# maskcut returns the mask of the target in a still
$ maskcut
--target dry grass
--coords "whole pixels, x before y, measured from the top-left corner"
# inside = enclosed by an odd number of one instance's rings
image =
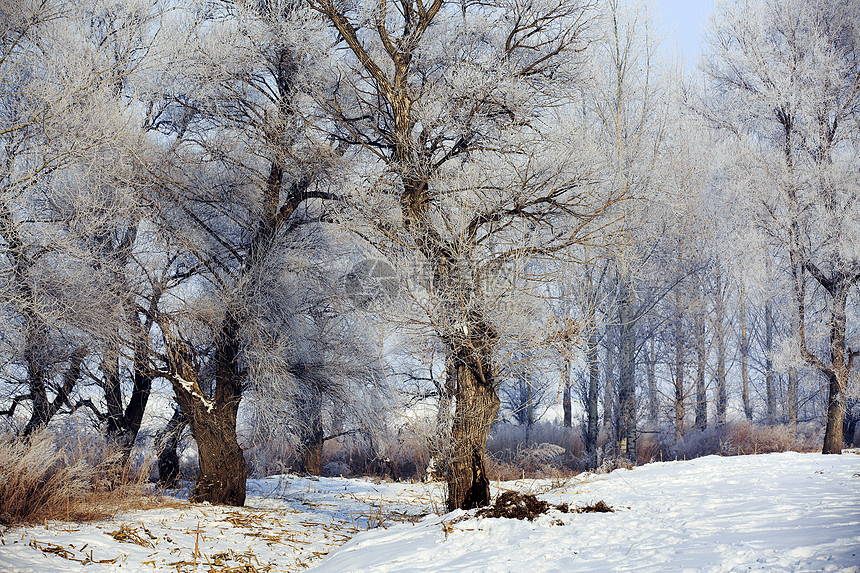
[[[103,519],[122,511],[151,507],[157,504],[157,497],[146,494],[147,470],[124,462],[124,455],[116,448],[108,447],[103,440],[85,436],[61,443],[51,431],[45,430],[26,439],[0,435],[0,522],[7,524],[42,522],[46,520],[89,521]]]
[[[637,445],[638,460],[640,464],[652,461],[665,461],[677,459],[692,459],[708,455],[721,455],[725,456],[758,454],[790,451],[805,452],[821,452],[822,428],[816,424],[803,424],[793,428],[786,425],[757,425],[744,421],[731,423],[718,427],[711,427],[704,431],[690,430],[678,441],[669,430],[665,434],[643,435]]]

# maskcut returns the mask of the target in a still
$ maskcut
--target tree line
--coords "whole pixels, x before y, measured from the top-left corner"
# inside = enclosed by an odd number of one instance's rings
[[[300,452],[306,470],[318,471],[324,441],[354,431],[385,403],[412,414],[431,411],[427,444],[447,483],[449,509],[478,507],[490,502],[485,442],[500,418],[529,426],[557,401],[564,427],[580,418],[589,466],[605,455],[635,461],[641,433],[668,429],[677,436],[742,417],[769,423],[823,420],[823,452],[839,454],[857,419],[856,332],[860,270],[860,153],[860,5],[852,0],[738,0],[719,3],[710,24],[705,53],[696,71],[682,70],[661,47],[647,4],[614,0],[380,0],[346,3],[329,0],[10,0],[0,11],[0,301],[1,407],[7,426],[25,436],[66,416],[88,421],[130,455],[154,396],[169,388],[176,410],[161,437],[163,470],[175,476],[177,432],[187,423],[198,449],[199,473],[193,499],[242,506],[247,467],[236,429],[253,422]],[[598,450],[600,432],[611,440]]]

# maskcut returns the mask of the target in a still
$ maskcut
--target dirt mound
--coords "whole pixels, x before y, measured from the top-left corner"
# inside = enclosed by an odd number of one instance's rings
[[[573,512],[580,513],[601,513],[614,512],[615,510],[610,507],[602,500],[601,500],[589,506],[585,506],[580,508],[576,508]]]
[[[537,516],[547,512],[550,506],[546,501],[538,500],[535,495],[529,494],[520,494],[510,491],[502,494],[496,499],[494,504],[477,512],[477,517],[490,517],[503,518],[526,519],[532,520]]]
[[[613,512],[615,511],[602,500],[587,506],[572,509],[566,504],[552,505],[545,501],[537,499],[535,495],[529,494],[520,494],[516,492],[509,491],[500,495],[493,504],[477,512],[477,517],[487,517],[521,519],[533,520],[539,515],[547,513],[551,508],[563,513],[598,513]]]

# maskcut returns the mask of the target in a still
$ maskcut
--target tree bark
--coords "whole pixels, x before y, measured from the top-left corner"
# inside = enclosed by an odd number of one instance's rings
[[[650,423],[655,425],[658,421],[659,413],[658,392],[656,378],[656,336],[652,333],[649,339],[647,357],[646,370],[648,389],[648,414]]]
[[[108,414],[106,431],[108,438],[120,447],[127,463],[139,432],[151,392],[153,377],[149,367],[150,351],[148,336],[152,326],[155,309],[161,295],[157,291],[150,302],[150,309],[145,320],[141,324],[136,310],[129,308],[127,312],[127,323],[133,337],[132,388],[127,402],[124,406],[120,382],[119,352],[112,348],[103,358],[102,367],[104,376],[103,383]]]
[[[776,400],[774,380],[773,357],[773,337],[774,321],[772,311],[772,305],[769,300],[765,306],[765,373],[766,403],[767,423],[771,424],[775,423],[776,415]]]
[[[589,467],[597,467],[597,448],[599,429],[598,396],[599,392],[599,374],[598,347],[599,341],[596,326],[591,328],[587,339],[586,354],[586,359],[588,363],[589,375],[586,410],[587,414],[585,446]]]
[[[620,275],[619,310],[619,358],[618,409],[617,456],[636,462],[637,408],[635,392],[635,357],[636,351],[634,321],[632,306],[632,293],[626,276]]]
[[[571,386],[571,362],[569,357],[565,354],[563,365],[562,377],[563,391],[562,399],[563,415],[563,428],[572,428],[572,409]]]
[[[685,397],[684,380],[684,347],[683,318],[680,299],[680,294],[676,294],[675,338],[675,365],[674,388],[674,417],[676,438],[680,439],[684,434],[685,430],[684,425],[684,401]]]
[[[842,454],[844,424],[846,400],[845,393],[856,352],[846,348],[845,340],[846,330],[846,309],[848,294],[852,284],[846,284],[834,285],[830,292],[831,296],[830,345],[831,365],[823,370],[828,379],[828,403],[823,450],[824,454]]]
[[[198,447],[199,476],[191,497],[193,502],[207,502],[220,505],[243,506],[246,494],[247,465],[236,435],[236,417],[242,394],[237,362],[239,343],[237,326],[229,309],[216,342],[216,376],[214,397],[210,398],[205,395],[199,383],[195,351],[186,342],[175,339],[169,339],[170,365],[169,377],[178,402],[191,430],[192,435]]]
[[[727,420],[727,391],[726,370],[725,321],[724,290],[722,284],[722,280],[718,272],[716,280],[715,322],[714,335],[716,339],[717,352],[716,377],[717,394],[716,405],[717,424],[720,426],[725,425]]]
[[[824,454],[841,454],[843,443],[843,432],[845,408],[845,400],[840,381],[835,373],[828,375],[828,405],[827,409],[824,442],[822,452]]]
[[[705,329],[704,309],[700,309],[697,314],[695,327],[696,331],[696,346],[697,366],[695,386],[696,395],[695,416],[695,424],[697,430],[704,431],[707,427],[707,391],[705,378],[706,374],[707,356]]]
[[[192,432],[198,447],[199,459],[199,476],[191,497],[194,502],[207,502],[220,505],[243,506],[246,498],[246,489],[247,467],[242,450],[238,444],[235,429],[235,423],[230,423],[229,416],[216,416],[199,415],[199,409],[195,409],[191,422]]]
[[[789,369],[788,376],[787,398],[788,422],[791,427],[796,427],[798,420],[798,379],[797,370],[793,367]]]
[[[615,349],[611,339],[611,329],[607,326],[605,339],[606,355],[605,357],[603,407],[603,429],[610,436],[613,426],[613,416],[615,392],[613,377],[614,377],[614,353]]]
[[[740,307],[741,321],[741,332],[740,341],[741,363],[742,395],[743,410],[747,421],[752,421],[753,413],[749,389],[749,370],[748,366],[749,346],[749,340],[747,328],[745,290],[742,284],[741,289],[741,303]]]
[[[171,418],[157,439],[158,459],[158,485],[163,488],[172,489],[177,487],[180,475],[180,462],[177,450],[182,432],[186,425],[186,421],[180,409],[176,407]]]
[[[308,390],[310,395],[301,399],[302,403],[300,409],[305,421],[304,434],[300,448],[301,468],[304,473],[311,475],[321,475],[322,465],[322,457],[324,442],[324,432],[322,416],[322,397],[314,390]]]
[[[47,425],[50,420],[63,406],[68,404],[71,393],[80,378],[82,365],[86,352],[85,348],[81,347],[73,352],[69,359],[69,364],[63,375],[62,382],[57,390],[57,394],[52,401],[48,400],[44,380],[41,380],[41,394],[32,394],[38,397],[33,400],[33,411],[29,420],[23,431],[23,436],[28,436]],[[33,387],[31,382],[31,392]]]
[[[449,462],[448,483],[448,498],[447,505],[450,512],[456,509],[470,509],[486,505],[490,503],[489,480],[486,471],[486,443],[490,427],[499,409],[500,401],[493,383],[491,372],[486,371],[485,365],[476,365],[470,357],[458,357],[456,366],[455,409],[452,431],[452,450]],[[476,367],[482,369],[476,373]]]

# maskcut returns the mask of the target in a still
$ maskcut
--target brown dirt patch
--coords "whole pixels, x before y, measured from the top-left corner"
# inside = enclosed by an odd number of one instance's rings
[[[536,495],[528,494],[520,494],[516,492],[509,491],[501,494],[492,505],[478,511],[476,517],[486,517],[520,519],[527,519],[531,522],[536,517],[553,509],[563,513],[602,513],[613,512],[615,511],[602,500],[587,506],[572,508],[567,504],[552,505],[545,501],[537,499]]]
[[[593,505],[581,507],[574,510],[577,513],[604,513],[613,512],[615,511],[602,500],[592,504]]]

